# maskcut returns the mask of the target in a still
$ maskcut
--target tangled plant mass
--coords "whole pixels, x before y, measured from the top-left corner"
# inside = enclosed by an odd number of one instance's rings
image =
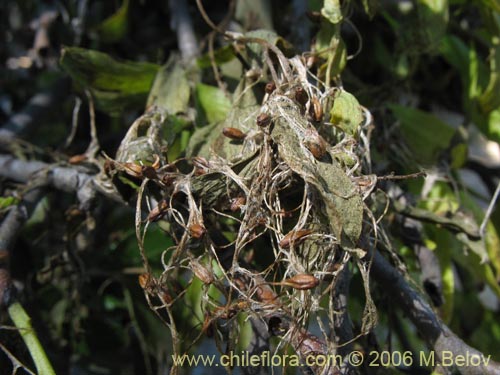
[[[181,288],[179,280],[192,280],[194,276],[207,286],[199,306],[205,318],[199,335],[214,335],[222,325],[238,330],[237,314],[264,320],[271,330],[300,353],[307,336],[304,329],[314,318],[323,332],[325,342],[331,342],[329,353],[348,343],[327,339],[333,334],[325,328],[326,321],[331,329],[336,326],[336,285],[341,275],[348,270],[350,261],[357,266],[364,282],[366,301],[360,334],[366,334],[376,323],[376,310],[370,294],[369,281],[370,256],[366,256],[370,246],[374,246],[381,228],[369,205],[370,195],[377,182],[377,176],[363,173],[371,170],[369,138],[373,124],[371,114],[341,87],[325,87],[312,74],[301,57],[286,58],[278,49],[281,72],[279,76],[267,53],[267,66],[275,80],[263,86],[262,82],[248,73],[235,91],[233,106],[225,120],[198,129],[191,138],[185,159],[166,162],[161,129],[167,115],[154,105],[132,125],[104,179],[109,183],[124,175],[142,179],[137,205],[136,228],[143,261],[148,272],[139,279],[151,306],[163,318],[171,330],[174,341],[178,336],[172,310],[176,303],[181,303],[187,286]],[[165,251],[162,260],[164,271],[157,278],[151,273],[144,241],[148,227],[158,219],[175,240],[176,246]],[[149,212],[144,222],[143,202],[147,202]],[[212,298],[211,287],[218,290],[217,298]],[[264,95],[260,105],[255,93]],[[267,42],[259,40],[266,47]]]

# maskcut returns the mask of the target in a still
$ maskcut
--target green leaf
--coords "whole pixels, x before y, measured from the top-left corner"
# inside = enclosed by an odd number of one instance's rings
[[[321,14],[332,23],[335,24],[339,23],[342,19],[342,14],[340,2],[339,0],[324,0],[323,7],[321,10]]]
[[[442,39],[440,51],[443,56],[449,64],[455,68],[459,72],[467,99],[472,99],[480,94],[480,90],[478,86],[480,77],[486,74],[487,70],[485,64],[478,60],[477,53],[473,47],[469,47],[461,40],[459,38],[452,35],[448,35]]]
[[[2,210],[11,206],[16,205],[21,201],[18,198],[10,196],[6,196],[8,197],[0,197],[0,210]]]
[[[488,138],[497,142],[500,142],[500,108],[493,111],[488,115],[487,124],[487,134],[486,134]]]
[[[98,27],[97,31],[99,34],[101,41],[105,43],[114,43],[121,40],[128,32],[128,20],[129,0],[124,0],[121,7],[118,10],[118,11],[102,22]]]
[[[500,12],[500,2],[497,0],[481,0],[482,3],[486,6],[497,12]]]
[[[401,125],[401,131],[406,141],[421,163],[427,164],[431,164],[435,162],[440,152],[444,150],[448,147],[455,132],[454,128],[433,115],[417,109],[402,106],[390,103],[389,107]]]
[[[494,48],[491,48],[490,53],[490,75],[488,84],[484,92],[480,95],[478,99],[479,105],[483,113],[488,113],[500,107],[500,71],[499,73],[500,65],[500,39],[497,37],[494,38],[496,44]]]
[[[179,58],[175,56],[170,58],[168,62],[159,70],[155,77],[154,82],[148,97],[147,107],[155,105],[160,107],[173,115],[187,112],[189,107],[190,89],[186,71],[180,62]]]
[[[373,18],[375,15],[377,11],[379,5],[378,0],[362,0],[363,7],[367,15],[371,18]]]
[[[342,90],[336,96],[331,110],[330,111],[330,122],[347,134],[355,136],[358,132],[360,126],[363,120],[363,116],[359,102],[354,96],[346,91]]]
[[[328,62],[322,65],[320,69],[324,71],[328,69],[328,65],[330,65],[330,77],[334,77],[340,74],[346,66],[347,60],[347,53],[344,41],[340,38],[338,26],[322,20],[320,29],[316,36],[315,40],[314,50],[318,55],[320,57],[328,60]]]
[[[154,64],[141,62],[120,62],[101,52],[74,47],[63,47],[60,62],[63,69],[83,88],[89,89],[94,98],[98,108],[113,115],[117,115],[127,108],[143,106],[159,66]]]
[[[196,85],[195,91],[197,103],[207,119],[208,123],[212,123],[222,121],[227,115],[231,107],[231,102],[219,88],[217,87],[200,83]]]
[[[235,54],[234,46],[230,44],[225,46],[214,51],[213,59],[216,65],[221,65],[230,61],[234,59],[236,55]],[[207,53],[197,59],[196,62],[198,68],[203,69],[211,67],[211,62],[210,55]]]

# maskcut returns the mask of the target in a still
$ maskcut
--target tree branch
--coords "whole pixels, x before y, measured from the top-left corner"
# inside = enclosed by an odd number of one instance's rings
[[[399,306],[411,320],[422,337],[434,351],[439,363],[443,358],[443,353],[453,353],[453,357],[462,356],[466,357],[478,356],[479,358],[488,360],[488,356],[469,346],[459,338],[439,319],[426,301],[408,284],[404,278],[377,250],[373,253],[370,253],[366,256],[373,256],[373,260],[371,268],[371,275],[376,280],[386,293],[390,295],[395,305]],[[458,369],[463,375],[496,375],[500,374],[500,364],[490,361],[486,363],[481,360],[481,364],[477,365],[466,364]]]
[[[189,12],[186,0],[169,0],[169,8],[171,16],[171,29],[175,31],[177,35],[177,42],[183,61],[189,61],[198,56],[199,52],[198,44]]]
[[[84,211],[89,209],[95,197],[95,190],[93,176],[78,170],[78,167],[64,167],[37,161],[24,161],[9,155],[0,155],[0,176],[24,183],[32,181],[38,186],[51,186],[59,190],[67,192],[76,192],[81,207]]]
[[[55,105],[59,105],[67,97],[70,87],[70,82],[68,78],[62,78],[46,91],[37,94],[33,96],[22,110],[9,118],[8,122],[4,124],[0,130],[0,138],[4,143],[11,140],[20,134],[27,132],[32,125],[38,124],[52,112]]]

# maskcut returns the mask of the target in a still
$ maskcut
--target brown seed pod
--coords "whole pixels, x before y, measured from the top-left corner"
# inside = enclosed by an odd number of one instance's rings
[[[309,110],[310,114],[314,121],[319,122],[323,119],[323,110],[320,102],[316,96],[311,97],[311,105]]]
[[[168,206],[168,201],[164,200],[161,200],[156,207],[151,210],[148,215],[147,220],[150,222],[154,222],[158,220],[165,214],[168,209],[169,205]]]
[[[311,289],[315,287],[319,284],[319,279],[318,279],[312,275],[304,274],[299,274],[292,277],[281,282],[282,285],[289,286],[295,289],[304,290]]]
[[[271,118],[269,115],[265,113],[260,113],[262,114],[258,115],[256,121],[258,126],[261,127],[267,127],[271,122]]]
[[[155,179],[158,177],[155,168],[151,166],[142,166],[142,175],[150,179]]]
[[[318,133],[315,128],[310,128],[305,132],[304,143],[308,149],[313,155],[317,159],[321,159],[326,154],[327,148],[327,143]]]
[[[208,161],[204,158],[202,157],[196,156],[192,158],[193,165],[195,166],[195,170],[194,172],[196,176],[203,175],[207,173],[210,167],[210,165]]]
[[[231,127],[224,127],[222,131],[223,135],[231,139],[236,140],[241,140],[245,139],[246,135],[246,133],[245,133],[239,129]]]
[[[274,81],[270,82],[268,82],[265,87],[265,91],[267,94],[271,94],[276,89],[276,85]]]
[[[306,92],[302,87],[298,87],[295,91],[295,100],[300,104],[304,106],[307,102],[308,100],[308,96]]]
[[[213,337],[214,333],[213,319],[212,319],[211,315],[206,313],[205,316],[202,328],[202,332],[204,332],[208,338],[209,338]]]
[[[138,282],[142,289],[144,289],[148,288],[151,282],[151,278],[149,273],[143,273],[138,276]]]
[[[265,303],[274,303],[275,301],[278,297],[271,287],[268,285],[258,285],[255,290],[255,294],[258,300]]]
[[[212,273],[203,265],[197,260],[193,258],[190,262],[190,266],[193,272],[197,278],[201,280],[204,284],[209,285],[210,283],[211,285],[214,280],[213,273]]]
[[[246,204],[246,197],[242,196],[240,196],[230,200],[230,209],[232,212],[236,212],[237,211],[243,206]]]
[[[208,160],[204,158],[199,156],[196,156],[192,158],[192,161],[195,166],[203,168],[209,168],[209,164]]]
[[[192,238],[199,239],[206,233],[206,231],[205,227],[201,224],[198,223],[194,223],[189,226],[189,232]]]
[[[293,230],[286,234],[283,238],[279,243],[279,246],[284,249],[289,249],[292,244],[298,245],[304,241],[306,236],[312,233],[312,230],[306,229],[302,229],[300,230]]]
[[[156,154],[154,155],[155,159],[155,160],[151,166],[152,167],[156,170],[160,168],[161,164],[161,162],[160,157]]]
[[[115,162],[111,160],[107,159],[106,159],[104,163],[104,170],[105,174],[109,177],[111,177],[111,172],[116,169]]]
[[[142,178],[143,177],[142,172],[142,166],[135,163],[129,162],[127,162],[123,164],[124,170],[127,174],[133,177],[140,178]]]
[[[83,154],[78,154],[80,155],[75,155],[69,158],[68,162],[73,165],[82,163],[83,161],[87,160],[87,155]]]

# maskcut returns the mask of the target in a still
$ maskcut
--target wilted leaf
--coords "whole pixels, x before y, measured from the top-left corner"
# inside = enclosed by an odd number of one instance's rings
[[[121,6],[118,11],[102,22],[99,26],[97,30],[99,34],[101,41],[105,43],[113,43],[121,40],[126,34],[128,30],[128,20],[129,0],[124,0]]]
[[[341,90],[335,97],[332,109],[330,111],[330,122],[347,134],[355,136],[358,132],[360,126],[363,120],[363,116],[359,102],[354,96],[346,91]]]
[[[145,102],[153,80],[159,68],[156,64],[137,62],[120,62],[101,52],[74,47],[63,47],[60,62],[63,69],[82,87],[90,90],[96,102],[98,108],[111,114],[117,115],[126,108],[143,106]]]
[[[444,150],[448,147],[455,132],[454,128],[433,115],[417,109],[392,104],[388,106],[401,124],[401,131],[406,141],[421,163],[426,164],[431,164],[435,162],[440,152]]]

